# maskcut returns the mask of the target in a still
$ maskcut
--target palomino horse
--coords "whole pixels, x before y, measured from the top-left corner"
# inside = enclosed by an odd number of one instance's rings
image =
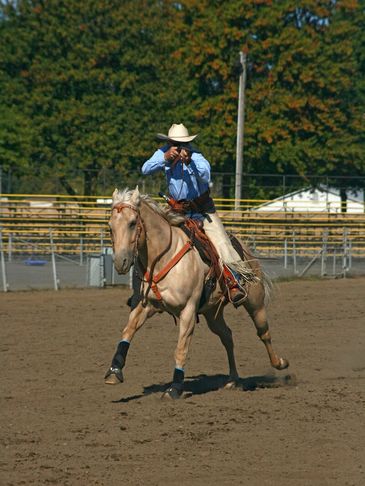
[[[184,220],[183,216],[168,211],[161,207],[148,196],[139,194],[138,186],[134,191],[125,190],[121,193],[116,189],[113,194],[111,217],[109,222],[113,247],[115,269],[118,273],[126,275],[134,261],[144,274],[141,291],[143,298],[130,314],[128,322],[124,329],[110,368],[106,373],[105,380],[107,384],[116,384],[123,381],[122,369],[125,364],[128,348],[136,332],[148,318],[157,312],[166,311],[175,316],[179,323],[179,333],[175,356],[176,365],[172,383],[163,396],[178,398],[183,391],[184,371],[188,351],[198,314],[204,314],[211,331],[219,336],[227,354],[229,367],[229,384],[232,385],[239,379],[234,356],[232,332],[225,322],[223,313],[225,302],[220,299],[222,294],[218,284],[205,303],[201,307],[201,298],[209,268],[203,261],[185,233],[177,225]],[[280,371],[289,366],[288,360],[279,357],[273,349],[268,326],[265,302],[269,288],[268,283],[256,259],[252,258],[247,261],[256,276],[255,280],[246,284],[247,297],[244,306],[254,322],[259,336],[266,348],[272,366]]]

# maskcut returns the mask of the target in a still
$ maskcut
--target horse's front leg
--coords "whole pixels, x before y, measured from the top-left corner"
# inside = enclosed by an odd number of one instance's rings
[[[144,324],[147,319],[153,315],[156,311],[155,309],[149,306],[143,307],[140,301],[135,309],[131,311],[128,322],[125,328],[123,329],[121,339],[119,342],[110,367],[105,376],[105,384],[118,384],[124,381],[122,370],[125,365],[127,355],[131,340],[132,340],[137,330]]]
[[[194,330],[196,321],[196,310],[195,305],[187,305],[181,313],[180,315],[179,328],[179,334],[177,346],[175,350],[175,368],[172,383],[168,389],[163,394],[162,398],[166,398],[175,399],[180,398],[183,392],[184,380],[184,369],[189,347]]]

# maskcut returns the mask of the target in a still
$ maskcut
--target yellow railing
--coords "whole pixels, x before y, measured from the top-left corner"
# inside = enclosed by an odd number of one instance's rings
[[[7,194],[0,196],[0,227],[4,252],[25,253],[47,253],[51,252],[50,237],[52,233],[54,251],[65,254],[92,253],[99,253],[102,248],[110,245],[107,223],[110,212],[110,196],[86,196]],[[232,231],[262,254],[282,254],[284,246],[295,245],[297,253],[305,255],[318,250],[325,239],[332,247],[343,245],[344,240],[351,245],[353,255],[365,256],[365,214],[356,207],[356,212],[342,212],[339,203],[323,206],[321,211],[307,208],[314,202],[296,203],[295,210],[288,205],[273,210],[269,205],[270,201],[253,199],[236,201],[232,199],[214,199],[217,209],[227,230]]]

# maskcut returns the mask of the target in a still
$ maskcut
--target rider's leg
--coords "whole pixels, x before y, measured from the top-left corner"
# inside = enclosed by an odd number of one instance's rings
[[[224,265],[223,273],[227,287],[229,291],[230,299],[234,304],[236,306],[242,304],[246,296],[239,284],[240,276],[244,277],[248,275],[252,278],[252,272],[242,260],[232,245],[230,238],[229,238],[217,213],[209,214],[209,219],[205,218],[203,223],[205,232],[215,247]]]

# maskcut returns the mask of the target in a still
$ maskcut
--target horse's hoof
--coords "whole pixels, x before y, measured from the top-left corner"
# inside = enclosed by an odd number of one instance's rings
[[[283,358],[280,358],[279,363],[275,368],[279,370],[283,370],[289,367],[289,361]]]
[[[111,367],[107,372],[104,378],[106,384],[114,385],[118,384],[123,383],[124,379],[122,371],[120,368],[115,368]]]
[[[229,381],[224,385],[224,389],[231,390],[236,389],[237,387],[237,380],[231,380]]]
[[[181,385],[175,386],[177,385],[172,385],[162,394],[161,399],[174,400],[175,400],[179,399],[182,395],[183,391],[183,387]]]

